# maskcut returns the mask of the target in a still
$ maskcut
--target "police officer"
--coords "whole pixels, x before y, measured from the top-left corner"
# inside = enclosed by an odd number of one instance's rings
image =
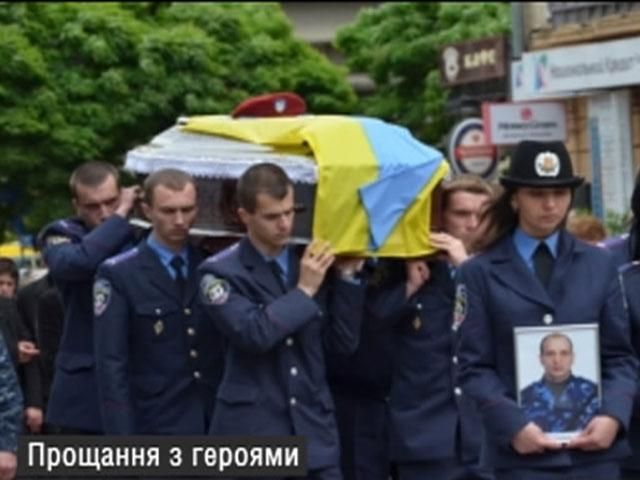
[[[10,480],[14,478],[17,464],[16,455],[18,440],[18,435],[21,429],[22,417],[22,396],[10,356],[2,335],[0,332],[0,480]]]
[[[56,221],[45,227],[39,236],[44,258],[53,279],[62,296],[65,313],[64,328],[58,353],[46,420],[59,433],[93,434],[102,432],[98,403],[94,364],[92,286],[97,267],[104,260],[131,246],[134,241],[134,229],[128,222],[127,217],[139,193],[139,187],[119,188],[119,172],[113,165],[103,162],[93,161],[81,165],[72,173],[69,183],[76,217]]]
[[[282,168],[268,162],[249,167],[237,183],[238,215],[247,229],[247,235],[237,244],[210,258],[201,265],[200,295],[208,315],[229,340],[224,377],[219,389],[210,433],[218,435],[299,435],[307,438],[309,479],[340,479],[338,435],[334,415],[334,405],[326,380],[323,344],[331,351],[353,352],[358,345],[365,286],[356,276],[364,260],[350,258],[336,259],[327,243],[314,241],[305,249],[301,260],[289,245],[294,219],[294,194],[292,182]]]
[[[399,480],[435,478],[445,480],[491,478],[490,472],[484,471],[478,466],[481,431],[478,415],[471,402],[454,387],[453,376],[457,361],[454,352],[451,324],[455,291],[454,286],[455,271],[469,256],[469,252],[475,242],[481,216],[493,197],[492,187],[478,176],[464,175],[442,184],[442,231],[430,233],[430,241],[441,253],[428,260],[384,261],[370,282],[380,276],[380,281],[371,289],[367,298],[374,316],[392,328],[390,338],[395,354],[389,403],[391,424],[390,457],[397,465]]]
[[[99,396],[105,432],[111,434],[203,434],[207,432],[216,391],[222,373],[223,359],[222,339],[211,322],[204,318],[196,301],[197,291],[196,269],[202,259],[200,252],[188,244],[189,233],[197,214],[196,185],[191,176],[177,169],[163,169],[150,174],[144,182],[143,212],[152,224],[151,234],[135,248],[109,259],[99,267],[93,289],[95,322],[96,368]]]
[[[389,444],[389,421],[388,402],[393,364],[393,344],[390,340],[390,328],[376,320],[369,301],[365,308],[358,349],[351,354],[331,352],[326,356],[328,381],[333,395],[341,448],[341,470],[345,480],[389,480],[391,467],[388,454]],[[364,268],[374,276],[376,267],[375,259],[368,259]]]
[[[562,142],[522,141],[516,147],[508,173],[500,179],[506,190],[489,210],[484,237],[487,241],[486,250],[463,264],[458,273],[453,325],[459,332],[460,390],[475,400],[482,418],[485,432],[483,457],[488,465],[496,469],[496,479],[616,479],[619,475],[619,461],[630,453],[625,437],[636,387],[638,363],[628,339],[629,331],[615,265],[606,251],[574,239],[563,227],[572,198],[573,189],[583,181],[573,175],[570,156]],[[565,444],[550,438],[517,404],[513,332],[514,327],[580,324],[598,324],[602,375],[602,401],[598,412],[580,434]]]
[[[571,370],[575,356],[571,339],[566,335],[560,332],[553,332],[542,338],[540,345],[540,361],[544,369],[543,377],[524,388],[521,394],[521,405],[525,412],[526,416],[539,426],[544,432],[569,432],[584,429],[589,421],[597,412],[599,404],[597,384],[588,379],[573,374]]]
[[[633,220],[631,228],[624,240],[611,247],[615,257],[621,265],[619,270],[631,324],[631,338],[636,353],[640,356],[640,294],[640,248],[640,205],[640,170],[637,174],[630,204]],[[634,409],[629,430],[629,438],[633,453],[623,465],[623,478],[631,480],[640,477],[640,387],[634,405]]]
[[[631,325],[631,339],[636,353],[640,356],[640,295],[637,294],[640,292],[640,261],[636,259],[620,268],[620,276],[623,287],[623,291]],[[633,413],[629,430],[629,439],[633,452],[623,465],[623,479],[634,480],[640,477],[640,403],[638,400],[640,397],[640,388],[639,388],[634,405]]]

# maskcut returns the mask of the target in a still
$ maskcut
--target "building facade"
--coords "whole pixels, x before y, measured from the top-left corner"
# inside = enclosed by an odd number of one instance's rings
[[[564,103],[566,114],[567,145],[574,161],[577,173],[585,177],[590,185],[591,208],[597,216],[603,217],[610,211],[620,214],[627,213],[634,179],[640,165],[640,4],[633,2],[529,2],[519,7],[522,17],[513,21],[522,21],[523,49],[520,58],[514,58],[512,64],[512,101],[541,101],[553,99]]]

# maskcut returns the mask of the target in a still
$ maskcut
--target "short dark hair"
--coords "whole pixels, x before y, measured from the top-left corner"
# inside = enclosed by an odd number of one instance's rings
[[[540,354],[543,355],[544,353],[544,348],[546,341],[552,338],[560,338],[564,339],[568,342],[571,352],[573,352],[573,344],[570,338],[570,337],[565,334],[559,332],[555,332],[549,334],[544,337],[543,338],[540,343]]]
[[[95,187],[101,185],[109,176],[113,176],[118,186],[120,177],[118,169],[113,165],[107,162],[101,161],[92,161],[81,164],[72,173],[69,180],[69,186],[72,198],[77,198],[77,186],[82,185],[90,187]]]
[[[285,198],[293,184],[284,170],[276,164],[266,162],[251,166],[242,174],[237,183],[237,195],[239,207],[243,208],[250,213],[254,213],[257,205],[257,194],[264,193],[276,199],[281,200]]]
[[[7,257],[0,257],[0,275],[9,274],[14,280],[17,287],[19,279],[19,274],[17,266],[15,262],[11,258]]]
[[[154,172],[147,177],[143,183],[144,201],[151,206],[153,200],[153,196],[155,188],[160,185],[174,191],[182,191],[188,184],[192,184],[197,191],[195,180],[190,174],[182,170],[171,168],[165,168]]]

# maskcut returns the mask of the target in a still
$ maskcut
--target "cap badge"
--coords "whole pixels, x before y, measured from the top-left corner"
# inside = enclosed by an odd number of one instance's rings
[[[560,169],[560,161],[557,155],[552,152],[546,151],[538,154],[535,159],[535,168],[536,174],[540,177],[557,177],[559,173]]]

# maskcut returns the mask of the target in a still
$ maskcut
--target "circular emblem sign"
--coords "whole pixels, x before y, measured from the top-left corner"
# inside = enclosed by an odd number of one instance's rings
[[[475,174],[487,179],[491,179],[497,170],[498,160],[496,147],[487,143],[482,120],[479,118],[468,118],[455,125],[450,136],[449,145],[449,160],[454,171],[459,174],[468,173]]]

